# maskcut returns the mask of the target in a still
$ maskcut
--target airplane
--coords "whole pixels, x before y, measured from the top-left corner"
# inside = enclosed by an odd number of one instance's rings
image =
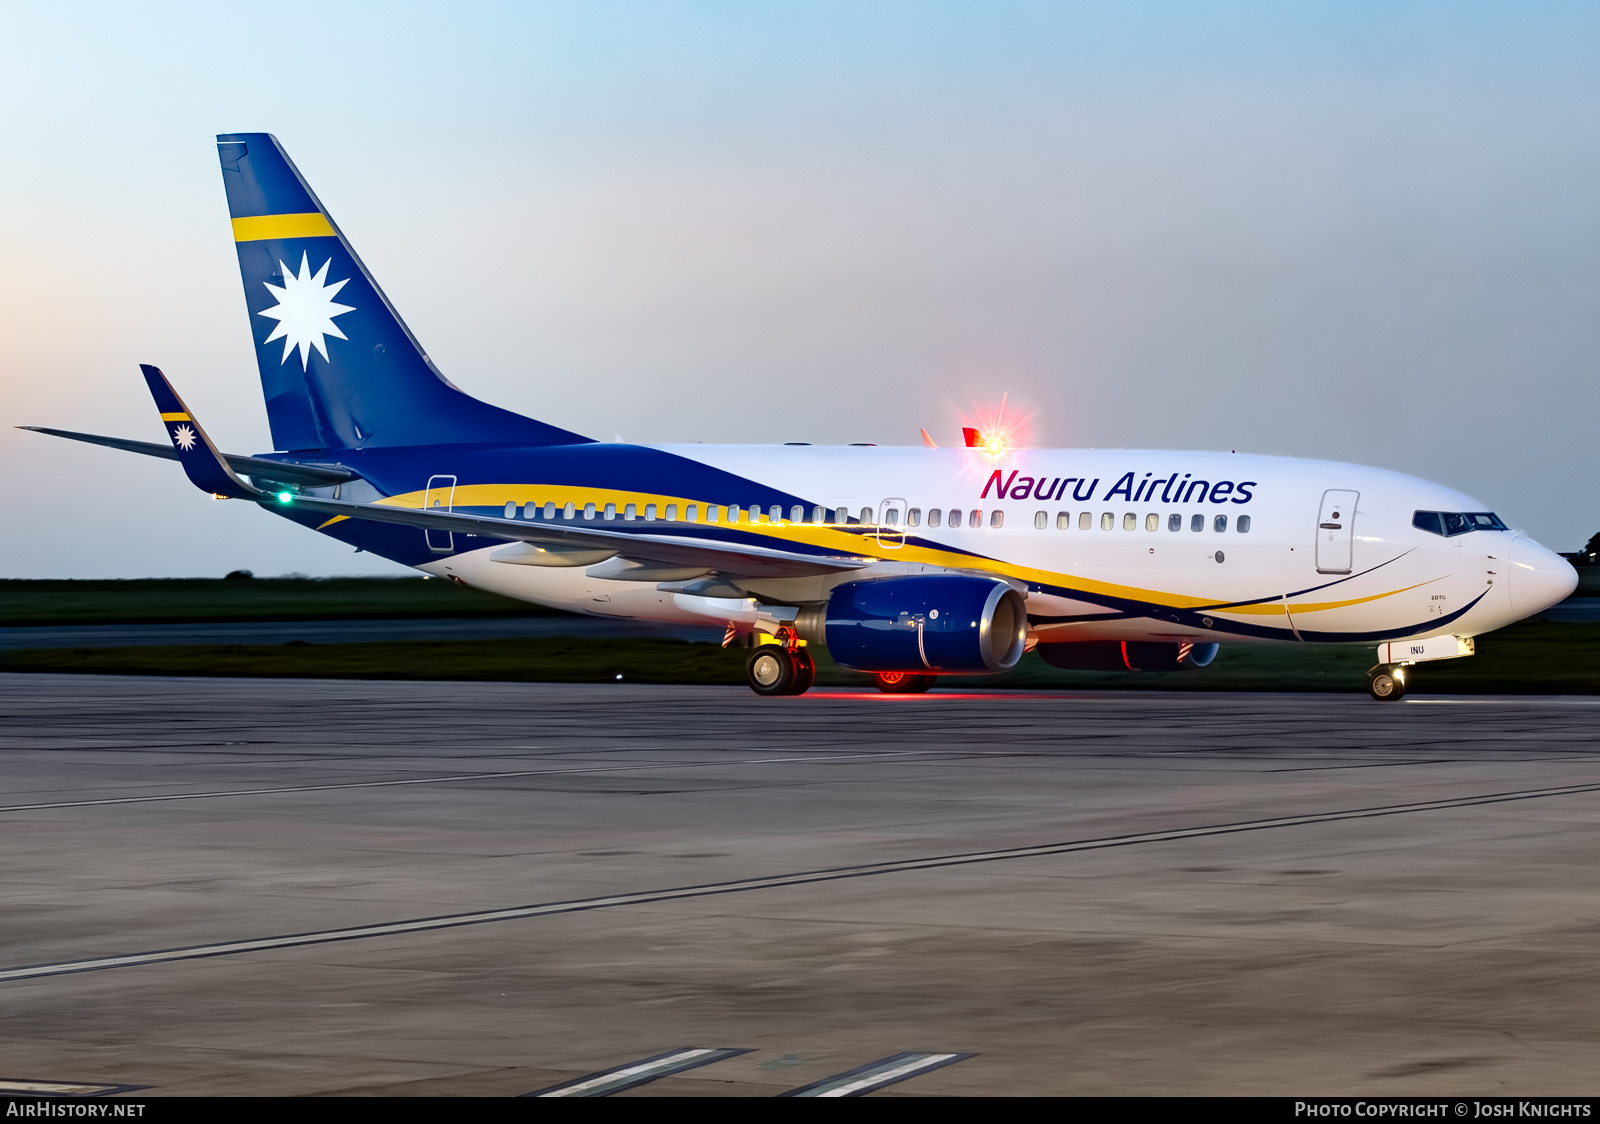
[[[193,484],[214,497],[245,500],[304,527],[436,577],[541,605],[597,616],[724,626],[725,642],[748,646],[747,683],[760,696],[802,695],[814,682],[816,645],[890,693],[923,693],[942,677],[1007,672],[1030,650],[1054,668],[1193,672],[1213,662],[1221,644],[1375,646],[1368,691],[1377,700],[1402,699],[1414,663],[1472,655],[1475,637],[1547,609],[1574,591],[1574,567],[1466,494],[1397,472],[1326,461],[1202,451],[1010,448],[998,435],[969,430],[959,448],[874,446],[646,444],[601,441],[473,399],[440,374],[274,135],[220,134],[218,152],[275,452],[252,456],[221,453],[158,367],[142,366],[170,445],[30,426],[34,431],[178,461]]]

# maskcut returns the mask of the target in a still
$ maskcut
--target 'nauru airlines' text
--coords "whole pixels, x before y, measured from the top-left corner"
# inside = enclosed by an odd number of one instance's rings
[[[1127,472],[1118,478],[1100,499],[1105,502],[1121,497],[1132,503],[1155,501],[1158,495],[1161,503],[1249,503],[1259,482],[1198,479],[1187,473],[1156,477],[1153,472],[1145,472],[1140,480],[1135,472]],[[1030,498],[1043,501],[1071,498],[1081,503],[1094,500],[1102,478],[1025,476],[1016,468],[1007,475],[997,468],[990,476],[979,498],[988,500],[992,490],[996,500],[1022,500]]]

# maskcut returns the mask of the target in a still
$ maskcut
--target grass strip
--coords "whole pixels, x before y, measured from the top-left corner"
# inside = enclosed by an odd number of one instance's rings
[[[672,684],[743,684],[746,651],[671,639],[587,639],[541,638],[427,642],[254,645],[200,645],[87,649],[29,649],[0,653],[0,671],[144,675],[555,682],[625,682]],[[1002,676],[948,677],[941,685],[1017,689],[1100,689],[1363,692],[1374,657],[1372,648],[1224,646],[1211,668],[1169,673],[1071,672],[1050,668],[1031,652],[1013,672]],[[1427,693],[1600,694],[1600,624],[1524,622],[1478,639],[1477,656],[1417,665],[1410,670],[1411,690]],[[821,648],[814,648],[820,686],[870,686],[872,677],[838,667]]]
[[[344,619],[423,619],[427,618],[559,616],[568,614],[439,580],[416,578],[333,578],[70,580],[0,580],[0,627],[115,624],[143,624]]]

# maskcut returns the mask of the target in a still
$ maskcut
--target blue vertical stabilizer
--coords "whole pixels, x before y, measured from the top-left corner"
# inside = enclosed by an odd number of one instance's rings
[[[218,149],[273,440],[279,450],[312,450],[490,442],[547,445],[579,443],[590,439],[476,400],[451,385],[439,374],[274,137],[264,133],[219,135]]]

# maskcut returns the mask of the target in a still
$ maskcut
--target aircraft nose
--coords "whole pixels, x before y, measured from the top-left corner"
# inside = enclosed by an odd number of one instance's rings
[[[1567,598],[1577,586],[1578,576],[1575,570],[1567,561],[1530,538],[1519,535],[1513,542],[1507,555],[1509,580],[1509,591],[1513,610],[1521,618],[1533,615]]]

